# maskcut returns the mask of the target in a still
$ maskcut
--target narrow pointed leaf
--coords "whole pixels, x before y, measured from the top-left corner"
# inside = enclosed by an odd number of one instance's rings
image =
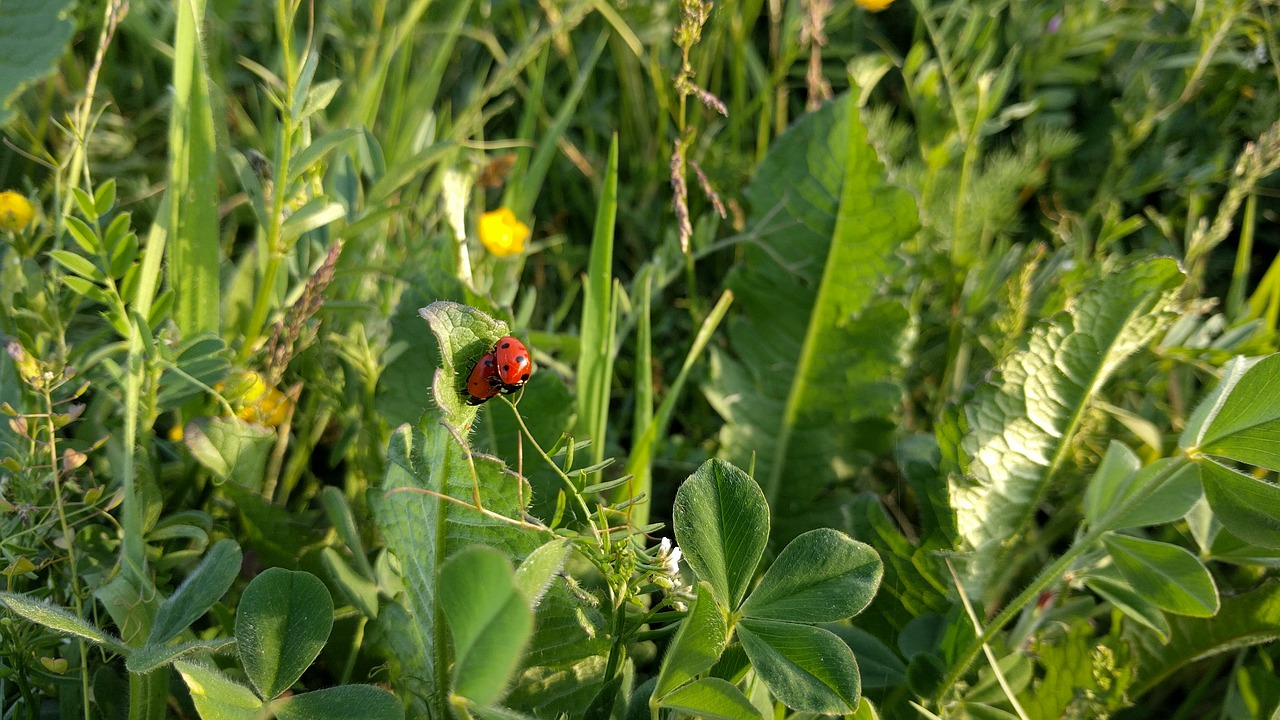
[[[1163,612],[1142,593],[1137,592],[1124,578],[1114,565],[1090,571],[1084,579],[1087,586],[1134,621],[1148,628],[1165,642],[1169,639],[1170,628],[1169,623]]]
[[[1165,257],[1141,262],[1106,277],[1076,299],[1072,306],[1034,327],[1026,347],[1009,355],[990,379],[980,386],[963,414],[968,431],[960,446],[962,473],[951,476],[952,499],[963,549],[969,552],[964,576],[971,592],[981,595],[991,574],[1002,565],[1011,540],[1031,518],[1045,487],[1068,459],[1072,441],[1088,408],[1116,369],[1131,355],[1147,344],[1172,319],[1167,309],[1184,277],[1174,261]]]
[[[1256,478],[1250,477],[1207,458],[1199,464],[1203,480],[1205,494],[1216,518],[1234,535],[1252,544],[1268,548],[1280,548],[1280,487]]]
[[[223,539],[214,544],[200,563],[172,595],[160,604],[148,641],[152,645],[162,645],[175,637],[206,612],[222,597],[240,573],[242,556],[238,544],[232,539]]]
[[[727,281],[738,314],[726,326],[731,354],[714,353],[708,399],[726,423],[721,433],[722,457],[743,466],[755,458],[756,471],[775,519],[775,541],[780,543],[813,526],[838,524],[839,496],[818,504],[818,498],[891,447],[894,420],[902,398],[901,378],[911,319],[903,303],[880,297],[887,283],[900,268],[899,249],[918,230],[918,214],[911,194],[890,184],[860,119],[854,92],[804,116],[772,145],[747,191],[754,215],[748,232],[755,240],[743,246],[743,262],[733,269]]]
[[[793,710],[827,714],[845,714],[854,712],[858,705],[860,694],[860,680],[857,663],[848,645],[828,631],[808,625],[767,620],[745,619],[736,627],[736,632],[756,672],[776,698]]]
[[[129,651],[120,640],[101,630],[86,620],[77,616],[65,609],[42,600],[37,600],[21,594],[0,591],[0,603],[13,613],[33,622],[67,635],[82,638],[118,653],[127,655]]]
[[[832,622],[846,619],[862,611],[873,599],[883,575],[883,564],[874,549],[836,530],[819,528],[798,536],[785,547],[742,606],[741,611],[747,617],[809,623]]]
[[[1194,555],[1182,548],[1174,545],[1114,533],[1104,536],[1103,541],[1122,575],[1132,587],[1141,588],[1155,605],[1171,613],[1199,617],[1211,617],[1219,610],[1219,599],[1215,583],[1207,569]]]
[[[759,486],[743,472],[725,461],[712,459],[706,462],[682,484],[677,492],[673,510],[673,525],[678,545],[682,548],[686,559],[700,579],[708,581],[720,603],[730,610],[736,609],[741,602],[764,550],[769,533],[769,513]]]
[[[333,603],[328,591],[319,579],[307,572],[269,568],[251,582],[242,595],[236,613],[235,634],[241,662],[249,679],[262,697],[272,700],[294,684],[323,648],[329,636],[333,623]]]
[[[539,547],[527,556],[516,570],[514,578],[515,586],[522,592],[530,606],[534,607],[539,603],[557,574],[562,570],[572,551],[572,543],[567,540],[554,540]]]
[[[132,652],[125,664],[130,673],[147,673],[162,666],[193,654],[203,654],[229,651],[233,647],[234,639],[225,637],[206,640],[195,640],[187,642],[163,645],[147,645]]]
[[[724,611],[716,602],[709,583],[702,581],[697,588],[697,599],[683,620],[665,656],[653,693],[654,702],[659,702],[677,689],[714,665],[721,655],[728,639],[729,629]]]
[[[680,688],[664,698],[660,707],[709,720],[758,720],[762,717],[758,711],[736,686],[720,678],[703,678]]]

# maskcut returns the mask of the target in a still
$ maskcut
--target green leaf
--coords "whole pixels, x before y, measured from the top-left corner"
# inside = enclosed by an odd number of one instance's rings
[[[1020,702],[1030,718],[1109,717],[1111,711],[1128,705],[1130,696],[1127,691],[1134,681],[1135,672],[1128,644],[1111,636],[1096,637],[1093,626],[1086,621],[1071,625],[1067,633],[1044,633],[1038,636],[1031,650],[1039,659],[1042,671],[1030,687],[1018,693]]]
[[[213,473],[219,481],[230,481],[256,492],[261,489],[265,479],[266,464],[276,441],[275,430],[235,418],[203,417],[188,423],[184,430],[183,441],[196,460]]]
[[[0,24],[0,47],[6,49],[0,55],[0,126],[6,125],[12,118],[11,104],[24,88],[57,70],[57,64],[74,32],[75,26],[67,12],[72,3],[68,1],[30,0],[5,0],[4,19]]]
[[[1280,487],[1256,478],[1250,477],[1210,459],[1206,459],[1198,463],[1200,469],[1205,495],[1217,519],[1233,534],[1250,543],[1268,548],[1280,548]]]
[[[230,366],[225,342],[216,334],[206,333],[186,338],[178,346],[172,360],[172,366],[166,367],[161,376],[157,402],[161,410],[174,409],[211,388],[227,377]]]
[[[54,261],[72,273],[94,283],[102,283],[106,281],[106,274],[89,260],[84,257],[72,252],[63,250],[50,250],[49,255]]]
[[[828,714],[853,713],[859,704],[860,681],[857,663],[849,647],[832,633],[809,625],[745,618],[737,625],[736,632],[756,672],[776,698],[793,710]]]
[[[992,574],[1008,565],[1007,556],[1015,546],[1010,540],[1029,522],[1044,490],[1070,457],[1073,440],[1087,411],[1112,374],[1127,358],[1147,344],[1171,319],[1167,309],[1184,277],[1174,261],[1166,257],[1140,262],[1104,278],[1074,300],[1069,310],[1063,310],[1035,327],[1026,347],[1009,355],[991,377],[981,385],[963,411],[968,432],[960,446],[961,473],[951,475],[951,496],[964,551],[968,553],[964,576],[970,592],[982,597]]]
[[[618,139],[616,133],[611,141],[609,158],[605,169],[604,182],[596,211],[587,276],[584,283],[580,347],[577,370],[578,435],[593,440],[590,455],[592,464],[603,461],[609,413],[609,404],[617,342],[616,331],[618,308],[614,294],[613,257],[615,220],[617,212]]]
[[[101,630],[86,620],[77,616],[65,609],[42,600],[37,600],[21,594],[0,591],[0,603],[16,614],[30,621],[49,628],[66,635],[82,638],[119,654],[128,655],[129,650],[120,640]]]
[[[377,584],[367,577],[353,570],[347,563],[341,553],[331,547],[322,549],[321,560],[331,580],[331,586],[363,615],[368,618],[376,618],[379,610],[379,589]]]
[[[1219,456],[1276,471],[1280,469],[1280,409],[1280,354],[1272,354],[1255,362],[1237,358],[1224,367],[1222,380],[1217,388],[1204,399],[1180,440],[1180,447],[1189,453],[1199,452]]]
[[[148,673],[162,666],[194,654],[204,655],[228,650],[235,642],[233,638],[220,637],[206,640],[194,640],[181,643],[161,645],[146,645],[132,652],[126,662],[126,668],[132,673]]]
[[[348,720],[356,717],[362,720],[404,720],[404,711],[400,702],[394,695],[374,686],[353,684],[307,692],[280,699],[272,703],[272,709],[279,720]]]
[[[223,539],[215,543],[200,563],[174,592],[160,604],[147,644],[152,645],[163,645],[178,635],[213,606],[226,592],[239,574],[241,568],[242,556],[239,546],[233,539]]]
[[[280,232],[282,241],[291,242],[307,232],[321,228],[345,217],[347,209],[341,204],[322,197],[317,197],[311,199],[287,218],[282,225]]]
[[[464,432],[475,418],[477,407],[467,405],[466,380],[474,364],[495,346],[498,339],[509,332],[507,325],[472,307],[446,301],[437,301],[419,311],[421,317],[425,319],[439,342],[442,367],[436,371],[432,385],[435,401],[443,413],[445,421],[458,432]]]
[[[448,640],[443,625],[437,625],[439,572],[446,559],[466,546],[481,544],[497,548],[507,557],[523,558],[548,538],[467,507],[477,489],[484,510],[513,518],[522,516],[517,503],[519,479],[494,458],[476,454],[470,456],[458,437],[442,422],[426,425],[425,433],[403,426],[393,433],[387,455],[387,469],[380,492],[369,500],[386,545],[400,563],[408,625],[387,628],[402,638],[407,646],[396,653],[409,688],[421,697],[444,698],[448,688],[437,688],[436,654],[428,648],[446,648]],[[583,641],[580,633],[560,631],[561,638]],[[443,494],[459,502],[450,502],[429,493]],[[446,711],[443,706],[434,709],[443,717]],[[526,485],[524,498],[530,497]]]
[[[891,687],[905,682],[906,664],[891,648],[865,630],[847,625],[833,623],[822,626],[842,640],[851,648],[858,663],[862,688],[878,688]]]
[[[1127,447],[1113,441],[1086,493],[1085,504],[1086,519],[1095,526],[1112,530],[1165,524],[1182,518],[1202,496],[1200,481],[1194,467],[1182,458],[1166,458],[1158,460],[1138,470],[1127,470],[1132,462],[1137,462],[1137,457]],[[1127,455],[1120,465],[1108,464],[1108,459],[1123,454]],[[1140,496],[1144,497],[1139,503],[1133,500]],[[1158,484],[1158,488],[1152,489],[1152,484]]]
[[[346,144],[361,134],[362,130],[354,128],[341,128],[328,133],[314,140],[293,158],[289,164],[289,176],[287,186],[292,184],[304,173],[308,171],[325,156],[338,147]]]
[[[554,580],[564,567],[573,549],[572,542],[566,539],[549,541],[539,547],[527,556],[515,571],[514,582],[516,587],[524,596],[531,607],[537,606]]]
[[[806,115],[774,142],[747,190],[755,218],[746,231],[754,240],[742,246],[743,260],[727,277],[738,314],[728,322],[727,334],[732,356],[714,352],[707,398],[726,423],[721,432],[722,457],[744,466],[753,459],[774,519],[775,542],[783,542],[811,526],[839,524],[840,495],[818,499],[890,448],[903,390],[901,383],[911,323],[905,303],[880,297],[901,265],[900,248],[919,228],[917,209],[910,193],[889,183],[856,108],[856,92]]]
[[[674,533],[686,559],[700,579],[709,582],[720,604],[734,611],[742,601],[766,545],[769,533],[769,511],[760,488],[751,478],[728,462],[714,459],[706,462],[678,488],[672,512]]]
[[[187,686],[194,704],[202,720],[256,720],[261,717],[262,701],[248,688],[234,681],[215,669],[191,662],[180,661],[174,664]]]
[[[1141,588],[1155,605],[1171,613],[1200,617],[1211,617],[1217,612],[1220,603],[1215,583],[1207,568],[1190,552],[1175,545],[1112,533],[1103,536],[1103,541],[1121,573],[1132,587]]]
[[[1259,588],[1224,599],[1219,613],[1214,618],[1170,617],[1170,641],[1165,645],[1156,634],[1136,627],[1126,633],[1126,638],[1133,643],[1137,662],[1137,680],[1129,695],[1139,697],[1159,684],[1174,672],[1192,662],[1218,654],[1256,645],[1274,642],[1280,638],[1280,582],[1269,580]]]
[[[1084,578],[1086,585],[1100,596],[1133,620],[1155,632],[1163,641],[1167,642],[1170,630],[1168,621],[1162,611],[1144,595],[1136,591],[1113,565],[1090,570]]]
[[[241,597],[236,613],[235,634],[241,661],[247,676],[263,698],[273,699],[292,686],[324,647],[333,625],[333,602],[323,583],[312,574],[301,571],[291,571],[276,567],[268,569],[251,581]]]
[[[819,528],[799,535],[783,549],[760,582],[741,607],[742,614],[748,617],[808,623],[831,622],[845,619],[862,611],[873,599],[883,574],[883,565],[877,553],[869,546],[833,529]]]
[[[508,558],[496,549],[474,545],[459,552],[443,566],[440,576],[440,602],[451,631],[454,651],[453,692],[481,706],[488,706],[500,700],[518,663],[532,629],[533,617],[527,601],[514,585],[514,573]]]
[[[683,686],[665,697],[660,707],[712,720],[758,720],[762,717],[760,713],[736,686],[720,678],[703,678]]]
[[[103,243],[94,229],[83,220],[74,216],[65,217],[66,229],[73,240],[87,255],[96,256],[103,252]],[[75,189],[77,200],[88,204],[90,214],[93,208],[90,200],[83,190]]]
[[[93,206],[94,211],[98,217],[105,216],[114,206],[116,201],[117,193],[116,183],[114,178],[109,178],[101,184],[94,193]]]
[[[671,693],[714,665],[721,655],[728,640],[729,632],[727,618],[724,611],[716,602],[709,583],[703,581],[697,585],[697,598],[681,624],[664,658],[652,696],[652,703],[662,703]]]

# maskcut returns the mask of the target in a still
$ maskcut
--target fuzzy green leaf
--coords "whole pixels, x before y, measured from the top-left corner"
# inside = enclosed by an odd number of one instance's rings
[[[324,647],[333,625],[333,603],[328,591],[319,579],[307,572],[270,568],[252,580],[241,597],[236,613],[235,634],[241,662],[249,679],[263,698],[273,699],[292,686]]]
[[[962,473],[951,477],[951,493],[963,549],[969,552],[964,574],[971,593],[982,595],[989,577],[1006,563],[1004,557],[1010,547],[1009,542],[1031,518],[1045,487],[1068,459],[1072,441],[1088,408],[1115,370],[1131,355],[1143,347],[1171,320],[1166,310],[1184,276],[1172,259],[1160,258],[1141,262],[1106,277],[1076,299],[1072,306],[1034,327],[1026,347],[1009,355],[990,379],[982,384],[963,412],[968,432],[960,446]]]
[[[728,322],[727,333],[732,356],[714,352],[707,398],[726,422],[721,434],[722,456],[744,467],[752,458],[774,518],[775,542],[783,542],[814,525],[839,525],[840,498],[817,498],[890,448],[896,412],[901,403],[903,356],[910,324],[904,304],[879,298],[884,286],[900,267],[898,248],[918,230],[918,215],[911,194],[888,183],[876,152],[868,142],[853,93],[804,117],[774,143],[747,191],[756,218],[746,233],[754,239],[743,246],[743,262],[732,270],[727,282],[739,313]]]
[[[883,564],[874,549],[836,530],[819,528],[796,537],[780,553],[756,588],[742,605],[741,612],[747,617],[809,623],[832,622],[846,619],[862,611],[873,599],[883,574]]]
[[[531,531],[507,523],[456,502],[447,501],[429,493],[441,493],[469,505],[477,488],[484,510],[513,518],[521,517],[517,502],[517,483],[523,482],[492,457],[473,453],[468,462],[468,452],[458,437],[443,423],[427,425],[425,433],[403,426],[393,433],[388,452],[388,464],[380,493],[369,500],[388,548],[398,558],[404,590],[407,626],[389,629],[407,642],[397,655],[412,690],[422,697],[440,698],[448,688],[436,688],[438,649],[448,647],[444,627],[437,624],[439,573],[446,559],[464,547],[481,543],[499,549],[509,558],[524,558],[540,544],[540,537]],[[530,497],[526,484],[524,498]]]
[[[1210,617],[1219,610],[1219,598],[1213,578],[1200,560],[1183,548],[1174,545],[1111,533],[1104,536],[1103,541],[1122,575],[1132,587],[1141,588],[1146,596],[1157,606],[1171,613],[1199,617]]]
[[[759,486],[741,470],[722,460],[713,459],[706,462],[680,486],[676,494],[672,516],[676,539],[688,562],[700,579],[709,582],[719,602],[729,610],[735,610],[742,601],[767,542],[770,527],[768,509]]]
[[[714,665],[723,651],[730,635],[725,613],[715,600],[709,584],[704,580],[697,585],[697,599],[682,622],[665,656],[653,691],[651,703],[665,705],[664,700],[672,693]]]
[[[436,403],[444,414],[445,422],[460,432],[465,431],[474,419],[477,411],[476,407],[467,405],[466,379],[475,363],[495,346],[498,339],[509,332],[506,324],[494,319],[476,308],[447,301],[437,301],[419,311],[436,336],[439,344],[442,367],[436,371],[432,386]]]
[[[858,706],[860,694],[860,681],[857,663],[850,648],[831,632],[810,625],[746,618],[736,627],[737,634],[756,672],[776,698],[793,710],[827,714],[851,714]]]
[[[163,645],[175,637],[206,612],[223,596],[240,573],[242,557],[239,545],[232,539],[222,539],[213,545],[203,559],[172,595],[160,603],[147,645]]]
[[[514,582],[516,587],[524,596],[531,607],[536,607],[546,593],[551,583],[564,567],[573,549],[571,540],[553,540],[539,547],[527,556],[515,571]]]
[[[404,720],[404,711],[399,700],[390,693],[375,686],[355,684],[329,688],[298,694],[272,702],[272,708],[278,720],[347,720],[354,717],[363,720]]]
[[[147,645],[132,652],[125,664],[130,673],[147,673],[162,666],[193,654],[207,654],[227,651],[235,642],[234,638],[220,637],[207,640],[194,640],[181,643],[161,645]]]
[[[194,704],[202,720],[256,720],[261,716],[262,702],[252,690],[227,677],[218,670],[191,662],[180,661],[174,664],[187,686]]]
[[[488,706],[501,699],[532,630],[533,616],[526,599],[514,584],[514,572],[506,555],[494,549],[482,546],[473,546],[456,553],[443,567],[440,574],[439,597],[453,638],[454,660],[454,693],[480,706]]]
[[[0,24],[0,46],[5,49],[0,55],[0,126],[6,125],[12,117],[10,105],[23,88],[56,70],[58,61],[72,36],[75,26],[67,12],[72,3],[66,0],[55,2],[48,0],[5,0],[3,20]]]
[[[82,638],[118,653],[127,655],[129,651],[120,640],[101,630],[86,620],[75,615],[65,609],[42,600],[36,600],[20,594],[0,591],[0,604],[15,614],[66,635]]]
[[[1199,464],[1203,480],[1205,494],[1216,518],[1233,534],[1250,543],[1268,548],[1280,548],[1280,487],[1256,478],[1250,477],[1207,458]]]

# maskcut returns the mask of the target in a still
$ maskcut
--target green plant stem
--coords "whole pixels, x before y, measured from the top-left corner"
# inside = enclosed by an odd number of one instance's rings
[[[581,494],[580,490],[572,480],[550,457],[540,445],[529,430],[515,405],[504,395],[502,398],[510,408],[523,433],[538,454],[563,482],[568,492],[576,502],[579,508],[583,513],[583,518],[585,522],[591,523],[591,512]],[[598,529],[593,526],[593,531],[599,533]]]
[[[1147,484],[1145,488],[1111,510],[1108,516],[1077,539],[1066,552],[1049,565],[984,628],[975,633],[976,637],[958,654],[957,659],[940,685],[940,693],[948,692],[956,686],[985,644],[990,643],[1002,628],[1015,618],[1051,584],[1058,581],[1063,572],[1082,556],[1091,551],[1103,536],[1109,531],[1108,520],[1129,512],[1144,503],[1190,461],[1184,457],[1181,462],[1169,464],[1156,479]]]

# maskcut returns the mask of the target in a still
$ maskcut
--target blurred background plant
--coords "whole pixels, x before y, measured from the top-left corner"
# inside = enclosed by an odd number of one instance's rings
[[[1178,258],[1186,275],[1174,323],[1111,379],[1105,399],[1087,406],[1019,549],[978,594],[991,615],[1073,539],[1081,489],[1114,438],[1133,445],[1145,463],[1167,456],[1201,395],[1231,356],[1273,353],[1280,313],[1275,176],[1280,154],[1276,7],[1268,2],[821,2],[540,3],[403,0],[309,3],[12,0],[14,22],[0,40],[2,134],[0,214],[0,403],[0,558],[7,590],[42,597],[130,640],[146,636],[157,606],[222,537],[244,550],[243,582],[270,566],[317,573],[338,600],[335,638],[300,685],[406,680],[390,660],[399,571],[371,517],[370,492],[384,484],[396,429],[434,407],[431,373],[444,362],[417,309],[444,298],[485,310],[530,344],[538,367],[517,406],[488,404],[467,437],[470,448],[499,457],[529,480],[532,516],[581,530],[597,508],[576,506],[556,470],[529,458],[533,441],[579,471],[577,491],[621,511],[643,492],[633,523],[668,522],[677,486],[711,456],[757,468],[780,543],[818,524],[842,527],[877,547],[898,590],[873,604],[865,621],[883,624],[847,642],[883,661],[863,683],[887,717],[938,689],[898,677],[929,634],[909,620],[958,616],[957,589],[930,553],[951,544],[934,537],[912,545],[849,520],[872,492],[908,540],[947,526],[945,453],[971,428],[959,420],[985,378],[1025,347],[1034,328],[1121,268],[1156,254]],[[0,706],[33,718],[42,704],[111,718],[126,672],[106,656],[6,615],[0,618]],[[1160,685],[1110,704],[1138,703],[1131,713],[1190,717],[1223,696],[1228,717],[1280,702],[1269,646],[1208,661],[1188,694]],[[550,701],[530,690],[548,678],[530,672],[512,695],[527,712],[584,711],[598,687]],[[1216,578],[1222,587],[1251,588],[1275,560],[1244,552]],[[240,581],[191,632],[202,638],[232,635]],[[852,208],[895,218],[863,256]],[[844,197],[850,164],[880,161],[865,200]],[[582,608],[561,621],[596,631],[599,618]],[[1185,523],[1158,536],[1185,544],[1197,530]],[[858,113],[877,158],[857,151]],[[970,674],[979,705],[996,680]],[[630,656],[644,669],[655,647],[637,642]],[[785,142],[782,135],[801,117],[811,123]],[[1083,613],[1062,626],[1085,637]],[[890,553],[923,567],[893,569]],[[968,712],[939,700],[936,712]]]

